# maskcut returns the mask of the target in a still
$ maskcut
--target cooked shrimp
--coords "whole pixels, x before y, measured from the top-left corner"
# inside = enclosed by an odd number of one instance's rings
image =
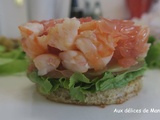
[[[88,61],[90,67],[96,69],[94,70],[99,70],[104,68],[111,59],[114,52],[114,50],[110,50],[109,52],[108,48],[109,47],[102,43],[100,40],[97,40],[96,36],[93,31],[83,31],[85,32],[81,32],[81,33],[76,40],[75,45],[76,43],[77,48],[83,53]]]
[[[38,70],[38,75],[42,75],[41,76],[46,74],[51,71],[56,69],[59,65],[60,64],[60,60],[58,56],[51,54],[44,54],[37,56],[33,61],[35,65]]]
[[[43,24],[44,28],[43,34],[41,35],[47,35],[49,30],[50,30],[50,28],[55,26],[56,24],[64,22],[63,21],[63,19],[55,19],[57,20],[53,19],[49,19],[51,20],[44,20],[39,23]],[[37,20],[37,22],[38,22],[38,21]]]
[[[37,38],[39,37],[32,35],[34,36],[31,36],[27,38],[23,38],[21,42],[22,43],[22,47],[23,49],[30,58],[33,59],[39,55],[46,53],[48,53],[47,45],[45,41],[45,37],[43,38],[44,37]]]
[[[47,52],[47,47],[46,36],[37,37],[39,36],[39,35],[43,33],[44,28],[42,24],[38,23],[27,23],[21,26],[19,26],[20,31],[22,35],[22,38],[23,36],[21,43],[22,41],[22,47],[28,56],[32,59],[41,54],[43,54]]]
[[[31,59],[34,59],[35,63],[40,75],[44,75],[51,70],[55,69],[61,63],[65,68],[75,72],[81,72],[83,73],[88,71],[88,69],[100,70],[106,67],[109,62],[113,60],[123,67],[129,67],[134,65],[138,63],[139,59],[143,59],[147,55],[147,51],[149,48],[149,44],[147,43],[149,32],[148,28],[143,28],[139,26],[134,25],[134,22],[126,20],[111,20],[103,18],[99,20],[93,20],[90,18],[84,18],[80,19],[72,18],[65,18],[67,19],[50,20],[38,22],[38,21],[27,23],[19,27],[22,35],[22,46],[24,50]],[[56,67],[54,65],[48,66],[47,62],[42,62],[42,65],[39,65],[40,61],[39,60],[43,59],[47,61],[50,57],[55,60],[59,61]],[[45,68],[44,71],[40,68]]]
[[[62,61],[63,66],[68,69],[74,72],[79,72],[83,73],[88,71],[89,68],[88,63],[86,59],[82,53],[78,51],[70,50],[67,51],[59,53],[61,54],[59,55]]]
[[[89,22],[86,22],[82,23],[78,31],[79,33],[83,31],[90,30],[95,30],[97,26],[97,22],[93,20]]]
[[[82,32],[80,37],[77,39],[75,43],[78,49],[84,54],[88,61],[90,66],[91,66],[91,68],[99,69],[104,67],[105,65],[103,61],[98,53],[97,48],[93,42],[91,41],[94,41],[90,39],[88,35],[88,37],[86,37],[84,36],[83,38],[83,33],[85,32]],[[95,40],[95,37],[93,37],[92,36],[93,36],[95,36],[94,34],[91,36],[91,35],[90,36],[90,37],[94,38]],[[89,35],[91,31],[89,31],[88,33]]]
[[[42,34],[44,30],[44,26],[42,24],[38,23],[26,23],[26,24],[19,26],[20,31],[23,37],[27,37],[33,34],[38,36],[38,35]]]
[[[67,19],[64,19],[63,23],[57,24],[56,23],[55,27],[52,27],[49,32],[48,35],[48,45],[50,45],[52,47],[58,48],[60,50],[68,50],[74,48],[74,44],[73,44],[78,33],[78,29],[80,26],[80,21],[75,18],[70,19],[66,18]]]

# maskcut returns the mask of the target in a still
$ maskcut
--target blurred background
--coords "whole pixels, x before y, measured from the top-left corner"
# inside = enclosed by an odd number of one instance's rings
[[[83,17],[90,16],[95,19],[98,19],[99,16],[101,16],[112,19],[130,19],[135,18],[133,17],[140,18],[142,14],[143,13],[147,13],[151,8],[158,0],[0,0],[0,35],[7,36],[5,37],[15,38],[20,37],[20,34],[18,30],[18,25],[19,25],[31,20],[45,20],[53,18],[55,19],[69,17]]]

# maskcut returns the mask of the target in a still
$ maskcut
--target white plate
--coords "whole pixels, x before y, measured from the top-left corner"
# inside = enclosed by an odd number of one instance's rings
[[[34,87],[34,84],[29,81],[25,76],[18,76],[0,77],[0,120],[108,120],[145,120],[158,120],[160,117],[160,70],[149,70],[145,73],[143,82],[144,82],[143,88],[141,92],[135,97],[122,104],[118,105],[113,105],[107,106],[103,108],[92,106],[81,106],[71,105],[56,103],[47,100],[43,97],[37,93]],[[119,113],[113,112],[116,110],[122,110],[123,113]],[[133,113],[137,111],[138,113]],[[144,110],[148,110],[148,112]]]

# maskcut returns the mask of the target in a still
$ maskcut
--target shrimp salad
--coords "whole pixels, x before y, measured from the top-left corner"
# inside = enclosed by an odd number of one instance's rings
[[[147,43],[148,40],[149,30],[147,27],[135,25],[133,21],[127,20],[111,20],[104,18],[98,20],[94,20],[89,17],[85,18],[79,18],[81,19],[73,18],[55,19],[40,21],[32,21],[19,26],[19,28],[22,38],[21,42],[23,49],[29,58],[32,62],[29,68],[30,72],[36,71],[39,76],[49,78],[61,79],[61,76],[66,79],[68,79],[76,74],[78,76],[80,75],[84,77],[88,80],[86,76],[93,74],[98,76],[104,74],[110,74],[105,72],[106,71],[110,70],[111,67],[115,65],[120,68],[124,70],[132,68],[140,63],[140,61],[143,61],[147,54],[150,44]],[[94,78],[94,80],[88,81],[88,85],[90,83],[97,82]],[[72,83],[68,83],[70,87]],[[139,71],[139,68],[135,69]],[[62,79],[60,83],[62,83]]]

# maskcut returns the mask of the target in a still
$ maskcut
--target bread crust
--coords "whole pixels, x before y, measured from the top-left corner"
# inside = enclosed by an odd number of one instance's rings
[[[55,91],[48,95],[45,95],[41,93],[43,95],[48,99],[52,101],[63,103],[69,104],[86,105],[92,105],[104,107],[104,106],[112,104],[120,104],[126,101],[132,97],[137,95],[140,90],[141,90],[142,86],[142,81],[141,77],[139,77],[134,80],[133,80],[126,85],[126,86],[119,88],[112,89],[104,91],[100,91],[95,93],[92,93],[88,92],[84,101],[83,102],[71,99],[69,92],[70,91],[64,88],[60,88],[56,91]],[[39,93],[40,93],[38,84],[36,86]]]

